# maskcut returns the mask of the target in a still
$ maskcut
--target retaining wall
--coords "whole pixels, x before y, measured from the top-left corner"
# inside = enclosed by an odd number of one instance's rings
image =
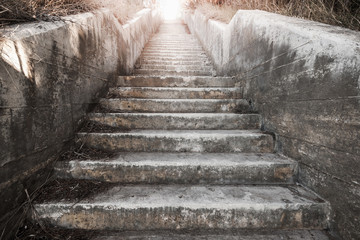
[[[360,239],[360,233],[360,75],[360,33],[342,28],[300,19],[259,11],[238,11],[230,23],[226,24],[207,19],[198,12],[185,14],[184,19],[191,31],[196,34],[209,54],[220,73],[234,75],[238,78],[238,85],[243,89],[245,97],[252,103],[254,108],[263,116],[262,129],[276,133],[278,151],[299,161],[300,165],[300,182],[314,190],[331,203],[334,212],[332,228],[345,239]]]
[[[31,194],[34,189],[39,186],[48,174],[44,169],[52,162],[67,142],[72,140],[82,118],[90,107],[95,104],[98,97],[107,92],[108,87],[114,83],[117,75],[131,72],[135,62],[139,56],[145,44],[160,24],[160,15],[156,12],[146,9],[139,12],[134,19],[122,26],[109,10],[103,9],[94,13],[88,13],[65,17],[62,21],[25,24],[7,28],[0,33],[5,37],[0,42],[0,196],[0,223],[4,223],[14,214],[13,210],[25,201],[25,189]],[[11,232],[11,221],[4,233]],[[0,236],[5,225],[1,225]]]

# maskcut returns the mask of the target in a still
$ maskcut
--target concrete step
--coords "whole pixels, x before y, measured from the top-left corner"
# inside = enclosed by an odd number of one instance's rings
[[[54,226],[75,229],[102,230],[131,230],[135,231],[148,230],[159,230],[226,229],[322,229],[328,228],[328,222],[330,209],[329,204],[321,199],[316,195],[300,187],[256,186],[189,186],[175,185],[165,186],[134,185],[130,186],[118,186],[89,198],[78,201],[60,202],[51,202],[34,205],[38,219]]]
[[[113,152],[166,152],[222,152],[265,153],[269,153],[273,152],[273,136],[258,131],[252,130],[132,130],[127,132],[113,133],[78,133],[78,139],[85,145],[92,148]]]
[[[158,70],[178,71],[190,71],[188,70],[195,71],[199,71],[206,72],[204,71],[210,72],[214,71],[213,67],[208,65],[203,64],[195,65],[181,65],[167,64],[163,62],[163,64],[140,64],[142,65],[136,68],[139,69]]]
[[[163,39],[158,39],[160,38],[155,39],[151,39],[148,43],[148,45],[153,44],[178,44],[179,42],[183,42],[185,46],[187,42],[190,46],[201,46],[200,42],[195,38],[185,39],[178,38],[176,39],[172,39],[168,37],[164,36],[163,35]]]
[[[203,51],[203,49],[201,46],[197,46],[195,45],[191,47],[192,46],[186,45],[182,46],[172,45],[154,44],[152,44],[146,46],[145,50],[150,50],[154,51],[158,50],[161,51],[165,50],[168,51]]]
[[[123,87],[192,87],[190,88],[199,87],[235,87],[236,79],[232,77],[210,77],[202,76],[180,77],[153,76],[119,76],[118,78],[117,85]]]
[[[135,75],[144,75],[163,76],[213,76],[213,72],[205,70],[166,70],[146,69],[135,69],[134,72]]]
[[[185,59],[181,61],[176,60],[170,61],[149,60],[139,59],[136,64],[140,66],[143,65],[160,65],[162,64],[168,66],[176,66],[180,65],[193,66],[205,66],[212,67],[212,65],[210,61],[208,60],[197,61],[193,61]]]
[[[191,58],[198,57],[199,59],[203,58],[207,58],[207,56],[205,52],[200,53],[190,52],[185,53],[167,52],[144,52],[140,55],[143,57],[165,57],[182,58]]]
[[[151,43],[146,46],[145,49],[163,50],[165,49],[170,50],[191,50],[189,51],[196,50],[204,50],[201,45],[197,44],[185,44],[181,45],[177,44],[161,44]]]
[[[183,50],[185,49],[174,50],[162,49],[158,50],[156,49],[154,50],[147,48],[141,53],[144,54],[175,54],[179,55],[186,54],[194,54],[199,55],[201,54],[206,55],[206,52],[203,50]]]
[[[138,231],[107,234],[98,236],[94,236],[91,240],[166,240],[170,239],[175,240],[328,240],[330,239],[327,235],[325,231],[317,230],[273,230],[269,231],[250,230],[236,231],[232,230],[228,232],[226,231],[210,231],[212,232],[206,231],[207,232],[197,230],[186,233],[177,233],[173,231],[144,231],[138,232]]]
[[[176,40],[165,39],[161,40],[151,40],[147,43],[150,45],[154,44],[159,45],[169,45],[188,46],[197,46],[197,47],[201,46],[201,45],[198,40],[190,39],[178,39]]]
[[[151,46],[149,47],[155,46],[159,46],[163,47],[165,46],[179,48],[199,48],[203,49],[200,43],[196,41],[188,41],[184,40],[186,41],[168,42],[163,41],[149,42],[146,46],[146,47]]]
[[[186,42],[187,43],[192,46],[196,46],[196,45],[200,46],[201,45],[199,41],[195,38],[177,38],[166,36],[160,36],[155,39],[149,39],[151,40],[147,43],[150,44],[178,44],[179,42],[183,42],[186,46]]]
[[[193,52],[204,52],[204,49],[200,46],[202,45],[193,44],[195,45],[188,45],[190,44],[180,46],[173,44],[175,45],[165,44],[153,44],[149,45],[149,43],[144,49],[144,51],[169,51],[180,52],[184,51]]]
[[[111,88],[109,91],[109,95],[113,98],[136,98],[169,99],[229,99],[234,98],[238,99],[242,97],[240,88],[184,88],[146,87],[119,87],[117,88]]]
[[[164,61],[209,61],[209,59],[208,57],[204,55],[198,56],[181,56],[171,55],[173,56],[168,55],[164,56],[165,55],[150,55],[148,56],[140,56],[140,60],[151,61],[149,60]]]
[[[171,35],[165,36],[167,35],[156,35],[158,36],[154,36],[149,42],[150,43],[154,43],[152,42],[159,43],[180,43],[180,42],[192,44],[199,44],[199,43],[198,39],[192,36],[186,35],[182,36],[176,35],[178,36]]]
[[[176,41],[185,39],[188,40],[198,41],[198,40],[195,36],[191,34],[173,33],[166,33],[162,34],[156,34],[149,40],[152,41]]]
[[[126,184],[137,184],[141,183],[156,184],[264,184],[268,185],[281,184],[293,184],[297,171],[297,162],[274,154],[269,154],[209,153],[121,153],[116,158],[109,160],[75,160],[68,162],[61,161],[56,163],[55,170],[55,174],[58,178],[73,179],[82,179]]]
[[[237,130],[240,129],[247,130],[260,128],[260,116],[257,114],[229,114],[223,113],[219,114],[213,113],[92,113],[88,115],[88,120],[98,125],[107,126],[120,129],[145,129],[178,130],[229,130],[233,129]]]
[[[197,37],[195,35],[191,34],[187,31],[184,29],[174,32],[174,31],[170,29],[171,30],[166,30],[161,33],[156,33],[151,39],[151,40],[155,40],[155,39],[159,40],[168,39],[173,40],[185,38],[189,39],[190,38],[196,40],[197,40]],[[158,31],[162,31],[161,29]]]
[[[239,113],[248,113],[250,109],[248,101],[243,99],[148,99],[126,98],[121,99],[115,98],[117,99],[100,99],[100,106],[105,109],[111,112],[142,112],[165,113],[230,113],[234,112]]]

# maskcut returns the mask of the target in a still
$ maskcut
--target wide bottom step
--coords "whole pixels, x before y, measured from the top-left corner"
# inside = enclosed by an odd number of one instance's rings
[[[196,233],[185,233],[163,232],[129,232],[115,233],[109,234],[105,236],[96,236],[90,239],[93,240],[166,240],[170,239],[175,240],[329,240],[329,238],[325,232],[317,230],[285,230],[279,231],[244,231],[237,232],[231,231],[231,233],[214,232],[212,233],[202,233],[197,231]]]
[[[325,229],[328,223],[329,211],[329,204],[310,192],[301,187],[243,186],[183,186],[179,185],[161,186],[118,186],[88,199],[77,202],[61,202],[38,204],[34,206],[37,212],[37,217],[53,225],[72,229],[105,230],[171,230],[182,229],[186,230],[199,229],[304,229]]]

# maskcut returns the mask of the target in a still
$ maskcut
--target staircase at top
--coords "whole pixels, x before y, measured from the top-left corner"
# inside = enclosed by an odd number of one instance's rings
[[[114,188],[78,202],[53,201],[36,204],[38,217],[55,226],[74,229],[125,231],[190,230],[232,230],[247,229],[279,231],[285,229],[324,229],[328,226],[329,204],[296,183],[298,167],[296,161],[274,154],[274,137],[260,131],[260,116],[250,112],[250,105],[241,95],[241,89],[235,87],[235,80],[230,77],[217,77],[212,65],[195,36],[191,35],[181,23],[164,23],[146,46],[138,62],[133,76],[119,76],[118,87],[110,90],[109,97],[101,100],[100,105],[103,112],[89,113],[89,121],[118,130],[111,132],[78,132],[78,139],[88,147],[118,153],[116,158],[104,160],[76,160],[58,163],[55,169],[57,177],[76,180],[95,180],[116,183]],[[292,239],[327,239],[322,233],[304,231],[281,231],[275,234],[273,239],[288,237]]]

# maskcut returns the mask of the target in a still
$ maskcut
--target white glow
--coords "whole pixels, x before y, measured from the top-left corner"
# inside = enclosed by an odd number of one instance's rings
[[[14,41],[5,39],[0,47],[1,48],[0,53],[0,57],[13,68],[17,71],[23,73],[27,78],[32,79],[32,67],[31,67],[29,58],[25,48],[22,42],[17,40],[16,44]]]
[[[180,17],[180,5],[179,0],[161,0],[160,3],[161,8],[163,16],[165,20],[173,20]]]
[[[17,53],[15,44],[13,41],[7,40],[5,38],[1,51],[1,55],[2,59],[6,62],[17,71],[20,72],[21,72],[21,65],[19,57]]]

